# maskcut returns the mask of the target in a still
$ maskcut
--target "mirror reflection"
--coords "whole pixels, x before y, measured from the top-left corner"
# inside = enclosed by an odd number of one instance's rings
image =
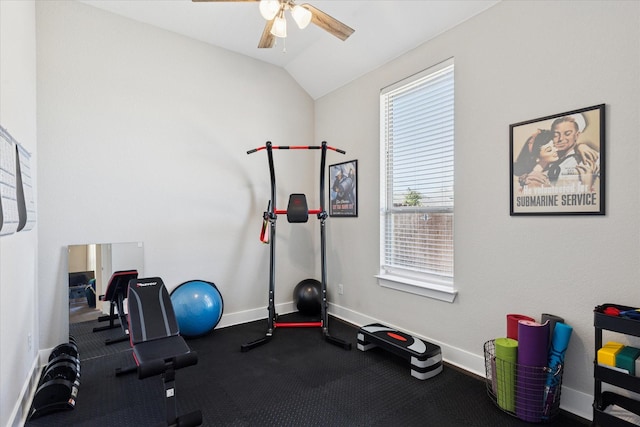
[[[130,270],[137,270],[143,278],[143,269],[144,255],[142,242],[128,242],[126,243],[115,243],[72,245],[68,245],[69,323],[76,323],[95,320],[100,316],[109,314],[110,302],[101,302],[99,297],[105,293],[110,278],[115,271]]]

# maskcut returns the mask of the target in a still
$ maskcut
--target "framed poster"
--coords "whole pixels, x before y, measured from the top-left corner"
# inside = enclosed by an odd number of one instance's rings
[[[354,160],[329,166],[330,195],[329,216],[352,217],[357,217],[358,210],[357,191],[357,160]]]
[[[510,215],[605,215],[605,104],[593,106],[526,121],[510,125]]]

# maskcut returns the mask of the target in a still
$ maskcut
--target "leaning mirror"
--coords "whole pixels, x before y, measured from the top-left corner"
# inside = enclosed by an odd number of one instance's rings
[[[101,302],[99,297],[104,294],[110,278],[114,272],[125,270],[138,270],[139,276],[144,277],[144,254],[142,242],[128,242],[124,243],[115,243],[72,245],[68,246],[69,323],[76,323],[95,320],[103,314],[109,314],[109,303]]]

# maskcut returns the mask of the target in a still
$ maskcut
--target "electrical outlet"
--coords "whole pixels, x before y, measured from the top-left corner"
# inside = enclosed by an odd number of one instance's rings
[[[338,284],[338,293],[339,295],[343,295],[344,291],[344,289],[343,284]]]

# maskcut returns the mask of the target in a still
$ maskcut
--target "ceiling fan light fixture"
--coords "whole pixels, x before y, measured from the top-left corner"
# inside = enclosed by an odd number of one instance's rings
[[[312,17],[312,13],[307,9],[300,5],[296,5],[291,9],[291,14],[297,25],[301,30],[307,27],[311,21]]]
[[[274,20],[272,28],[270,32],[273,35],[280,38],[287,38],[287,27],[286,20],[281,13],[279,17],[278,15]]]
[[[194,2],[255,2],[259,3],[259,10],[264,19],[267,20],[258,43],[258,48],[272,48],[276,42],[276,38],[287,38],[287,25],[285,17],[285,11],[288,10],[291,14],[297,25],[300,29],[304,29],[311,23],[317,26],[343,41],[350,37],[354,30],[340,21],[315,7],[307,3],[300,5],[296,5],[296,0],[190,0]]]
[[[271,20],[274,19],[280,10],[280,2],[277,0],[260,0],[259,7],[260,12],[263,18],[267,20]]]

